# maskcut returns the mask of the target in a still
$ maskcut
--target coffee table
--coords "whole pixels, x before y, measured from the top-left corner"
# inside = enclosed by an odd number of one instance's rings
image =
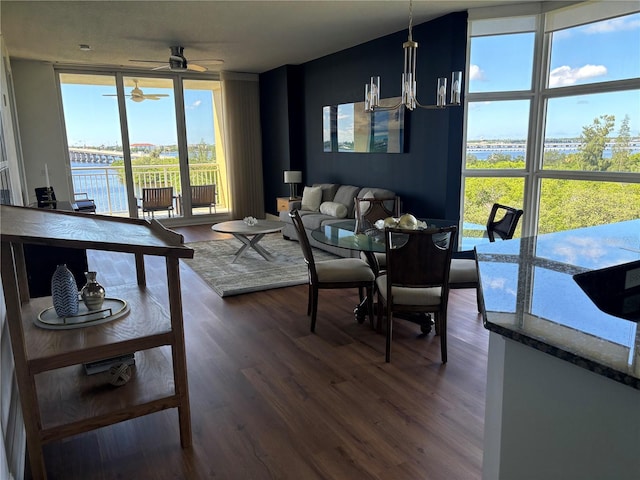
[[[268,251],[258,244],[265,234],[278,232],[282,230],[285,224],[279,221],[262,220],[258,220],[257,224],[250,226],[241,220],[233,220],[214,224],[211,228],[213,231],[230,234],[242,242],[241,248],[236,252],[232,263],[234,263],[245,254],[250,247],[263,257],[266,261],[272,261],[273,257]]]

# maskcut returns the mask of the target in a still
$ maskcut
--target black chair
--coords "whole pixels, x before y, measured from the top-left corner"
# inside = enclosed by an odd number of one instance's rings
[[[367,298],[367,306],[371,324],[373,328],[373,292],[375,277],[374,272],[366,262],[357,258],[342,258],[324,261],[316,264],[314,260],[312,249],[300,216],[297,210],[289,212],[295,227],[302,250],[305,262],[308,268],[309,284],[307,315],[311,315],[311,332],[315,331],[318,303],[318,294],[320,289],[362,288],[366,290]]]
[[[495,203],[493,206],[486,225],[488,239],[494,243],[496,235],[501,239],[505,240],[513,238],[516,229],[520,218],[523,214],[523,210]],[[502,214],[501,218],[497,219],[498,213]]]
[[[486,226],[487,236],[490,242],[495,242],[496,236],[503,240],[512,239],[520,219],[523,214],[523,210],[495,203],[492,207]],[[471,251],[468,258],[453,258],[451,262],[451,270],[449,278],[449,288],[453,289],[466,288],[476,288],[476,293],[477,309],[481,312],[481,302],[479,284],[479,278],[475,256],[475,251]],[[497,218],[500,213],[501,217]]]
[[[78,212],[87,213],[96,213],[96,206],[94,200],[89,198],[87,193],[74,193],[74,202],[73,207],[74,211]]]
[[[449,275],[455,235],[457,226],[444,227],[419,230],[406,230],[394,228],[385,228],[387,267],[386,274],[379,276],[376,280],[378,295],[378,325],[382,323],[382,313],[386,312],[387,323],[386,336],[386,362],[390,362],[394,313],[434,313],[436,332],[440,337],[442,363],[447,363],[447,309],[449,290]]]
[[[52,187],[36,187],[35,191],[37,202],[37,208],[56,208],[57,203],[55,193]]]

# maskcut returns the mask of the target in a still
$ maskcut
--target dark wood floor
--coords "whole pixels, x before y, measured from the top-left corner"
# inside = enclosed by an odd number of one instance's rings
[[[354,321],[352,310],[358,299],[356,291],[321,291],[317,332],[311,335],[306,314],[307,288],[299,286],[220,299],[186,264],[181,268],[193,433],[193,449],[180,448],[177,414],[174,409],[135,419],[45,446],[48,478],[69,480],[108,479],[313,479],[448,480],[481,478],[488,333],[475,309],[474,290],[453,290],[449,306],[449,363],[441,365],[439,339],[432,334],[420,337],[418,325],[396,321],[392,364],[384,363],[384,336]],[[136,281],[132,255],[90,252],[90,266],[99,272],[99,280],[107,287]],[[152,258],[146,261],[148,286],[154,293],[166,298],[163,260]],[[215,234],[207,226],[176,228],[189,242],[212,238]]]

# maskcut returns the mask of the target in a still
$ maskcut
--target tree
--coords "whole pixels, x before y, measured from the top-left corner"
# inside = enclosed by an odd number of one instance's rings
[[[580,165],[583,170],[594,171],[607,171],[612,161],[603,157],[608,137],[615,124],[615,115],[602,115],[594,119],[593,124],[583,127],[580,139],[582,144],[579,149],[579,158]]]
[[[612,150],[612,167],[617,171],[629,171],[630,163],[630,152],[629,148],[631,139],[629,121],[630,121],[628,113],[622,121],[619,131]]]
[[[215,162],[215,145],[208,145],[202,138],[200,142],[189,149],[189,163],[208,163]]]

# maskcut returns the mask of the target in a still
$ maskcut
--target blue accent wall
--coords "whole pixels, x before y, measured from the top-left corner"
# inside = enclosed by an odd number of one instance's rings
[[[402,197],[404,210],[417,216],[459,219],[464,107],[435,110],[418,109],[405,113],[407,140],[404,154],[328,153],[323,152],[322,123],[322,106],[363,101],[364,86],[372,75],[380,76],[383,98],[400,96],[403,64],[403,45],[408,31],[404,30],[298,66],[285,66],[260,75],[263,156],[265,179],[265,203],[267,212],[276,213],[276,196],[288,195],[288,186],[283,184],[282,171],[286,169],[302,170],[304,185],[327,182],[387,188],[396,192]],[[437,77],[447,77],[449,85],[451,72],[457,70],[466,71],[467,12],[458,12],[413,27],[413,39],[419,43],[417,62],[418,98],[424,104],[434,104]]]

